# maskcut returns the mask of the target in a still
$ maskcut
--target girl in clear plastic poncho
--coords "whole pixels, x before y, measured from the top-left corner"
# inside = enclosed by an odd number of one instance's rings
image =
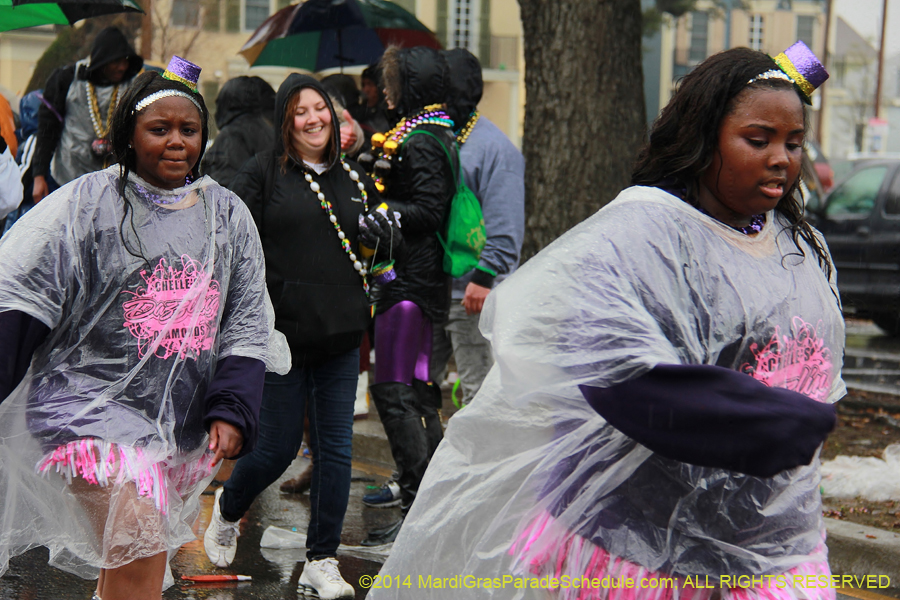
[[[373,590],[371,598],[406,597],[405,581],[417,587],[416,598],[456,598],[461,586],[473,598],[658,599],[832,599],[821,514],[818,449],[835,422],[832,404],[846,392],[840,374],[844,329],[830,258],[820,235],[804,222],[797,187],[806,119],[803,104],[808,95],[765,54],[737,48],[709,58],[688,75],[655,124],[633,174],[634,186],[540,253],[489,295],[481,325],[498,360],[472,404],[451,419],[444,441],[433,458],[412,509],[381,573],[394,588]]]
[[[0,574],[7,569],[9,558],[39,544],[49,547],[51,564],[86,578],[99,578],[96,596],[104,600],[160,598],[164,580],[171,581],[166,558],[194,536],[190,528],[199,512],[198,496],[215,474],[220,460],[250,452],[255,440],[265,367],[284,369],[290,362],[278,347],[266,301],[262,250],[251,216],[239,198],[196,170],[207,138],[207,112],[201,95],[183,83],[197,67],[174,60],[168,72],[185,73],[174,81],[151,72],[140,75],[122,99],[114,116],[112,141],[118,164],[68,183],[19,220],[0,245],[0,449]]]

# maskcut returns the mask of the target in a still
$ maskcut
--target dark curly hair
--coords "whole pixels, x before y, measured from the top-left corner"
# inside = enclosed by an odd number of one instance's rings
[[[154,71],[147,71],[136,77],[131,85],[123,95],[114,113],[110,131],[110,138],[114,160],[120,167],[119,194],[123,200],[125,207],[120,228],[120,236],[125,247],[132,255],[145,259],[140,247],[136,252],[132,251],[124,237],[124,223],[130,214],[132,230],[137,234],[133,219],[134,211],[124,192],[128,176],[136,167],[134,150],[129,147],[134,133],[137,115],[134,111],[135,106],[143,99],[157,92],[165,90],[175,90],[185,93],[195,100],[201,108],[201,129],[202,137],[199,155],[189,174],[191,180],[200,177],[199,168],[209,137],[209,113],[201,94],[192,90],[180,82],[167,79]]]
[[[718,148],[719,130],[723,119],[733,111],[736,98],[746,89],[794,90],[802,101],[804,96],[791,82],[781,79],[764,79],[748,84],[756,76],[778,67],[772,58],[763,53],[745,48],[735,48],[711,56],[699,65],[681,81],[675,94],[652,126],[648,142],[639,153],[632,174],[632,183],[636,185],[655,185],[667,180],[675,182],[687,190],[685,201],[696,205],[700,175],[711,165]],[[775,210],[785,216],[789,222],[793,240],[801,255],[806,255],[799,239],[805,240],[814,251],[823,270],[831,277],[832,268],[825,249],[805,219],[798,178],[777,204]],[[809,125],[804,103],[804,128]]]

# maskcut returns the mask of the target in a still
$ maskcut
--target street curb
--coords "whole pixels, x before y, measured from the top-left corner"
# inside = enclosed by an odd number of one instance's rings
[[[840,575],[854,575],[860,577],[868,575],[887,575],[891,580],[891,587],[900,587],[900,534],[891,531],[829,518],[824,518],[827,534],[826,544],[829,552],[829,563],[832,573]]]

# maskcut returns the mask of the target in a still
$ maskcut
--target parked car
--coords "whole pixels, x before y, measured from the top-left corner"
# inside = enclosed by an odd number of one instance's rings
[[[827,158],[825,157],[817,143],[812,141],[806,141],[805,146],[805,152],[812,162],[819,180],[825,193],[833,189],[835,178],[835,174]]]
[[[809,153],[805,152],[802,158],[800,184],[799,189],[805,210],[809,213],[817,213],[823,205],[825,195],[827,191],[824,186],[819,177]]]
[[[809,206],[810,219],[825,237],[837,269],[837,281],[845,313],[871,318],[882,329],[891,335],[900,336],[900,160],[894,159],[868,160],[857,167],[826,196],[821,207]]]

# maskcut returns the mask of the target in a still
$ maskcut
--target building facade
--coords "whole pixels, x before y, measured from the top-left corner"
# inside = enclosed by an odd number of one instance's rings
[[[233,77],[250,74],[261,76],[277,88],[292,69],[280,67],[251,67],[238,52],[254,31],[273,13],[289,4],[287,0],[154,0],[153,5],[153,39],[151,60],[164,64],[175,53],[203,66],[200,87],[206,99],[213,100],[222,84]],[[445,47],[466,47],[478,57],[484,67],[485,91],[479,109],[518,145],[524,116],[524,78],[521,74],[522,57],[521,26],[517,0],[394,0],[397,4],[409,11],[434,32]],[[346,74],[359,75],[363,66],[344,68]],[[320,73],[324,75],[334,73],[336,69]]]

